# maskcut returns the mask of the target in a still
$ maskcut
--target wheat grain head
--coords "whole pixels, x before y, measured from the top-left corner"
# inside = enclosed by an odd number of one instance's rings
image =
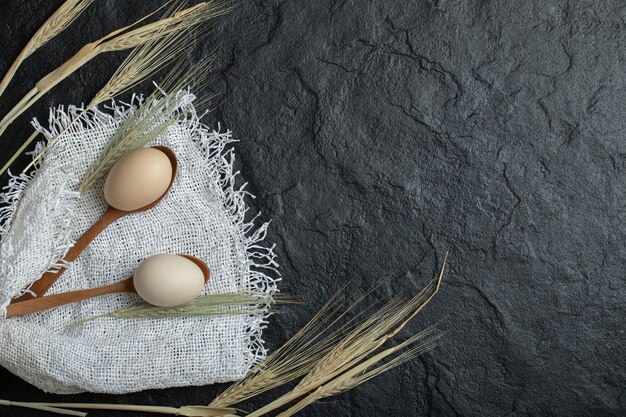
[[[28,51],[26,57],[30,55],[64,30],[88,7],[92,4],[94,0],[66,0],[50,17],[37,31],[33,36],[27,47]]]
[[[437,332],[439,324],[435,324],[394,347],[385,350],[377,354],[360,364],[350,369],[343,374],[323,385],[284,412],[280,413],[277,417],[289,417],[318,400],[342,394],[358,386],[431,350],[438,345],[441,334]],[[376,366],[379,362],[398,352],[402,352],[383,364]]]

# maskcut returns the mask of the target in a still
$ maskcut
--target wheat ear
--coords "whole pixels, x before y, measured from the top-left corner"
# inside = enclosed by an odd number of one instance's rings
[[[325,356],[342,337],[353,329],[361,316],[367,312],[367,308],[348,320],[342,320],[355,309],[381,284],[387,280],[383,278],[377,284],[350,304],[343,300],[347,283],[342,286],[324,305],[310,321],[286,342],[258,364],[254,366],[245,378],[231,385],[211,402],[209,406],[230,406],[239,403],[297,379],[308,373],[317,362]]]
[[[293,406],[281,413],[276,417],[290,417],[317,400],[339,395],[360,385],[433,349],[438,345],[441,334],[435,333],[438,325],[434,325],[408,339],[396,346],[387,349],[375,355],[331,381],[321,386]],[[387,362],[376,367],[375,365],[392,355],[401,352],[404,348],[409,348]]]
[[[111,79],[94,97],[91,104],[71,121],[58,135],[51,139],[45,147],[27,166],[22,172],[28,171],[43,155],[56,140],[65,133],[86,113],[89,108],[96,106],[105,100],[97,101],[98,95],[106,94],[108,92],[113,92],[113,86],[118,84],[122,74],[126,72],[129,76],[125,79],[130,83],[136,84],[142,81],[141,74],[136,70],[131,68],[139,68],[143,65],[139,62],[146,54],[141,50],[152,49],[152,45],[155,49],[159,46],[154,44],[163,40],[159,39],[135,48],[118,68]],[[39,131],[34,131],[5,164],[0,170],[0,175],[7,171],[13,163],[26,149],[38,135]],[[136,79],[131,79],[130,74],[136,74]]]
[[[90,6],[93,0],[66,0],[46,21],[36,32],[22,50],[5,75],[0,83],[0,96],[2,95],[13,78],[21,64],[34,52],[69,26],[86,8]]]
[[[397,298],[393,299],[357,326],[350,332],[318,362],[293,390],[252,413],[247,417],[258,417],[266,414],[291,402],[320,387],[360,363],[403,329],[434,297],[439,291],[446,265],[448,253],[446,253],[439,276],[428,284],[419,294],[408,300]]]
[[[183,88],[204,82],[203,79],[209,71],[214,59],[212,54],[199,62],[189,70],[185,71],[182,65],[177,65],[164,79],[160,87],[156,88],[133,114],[123,121],[99,157],[87,172],[79,186],[79,192],[85,192],[97,181],[108,173],[112,166],[125,154],[144,145],[162,134],[174,123],[179,119],[186,117],[187,108],[181,107],[180,97],[179,93]]]
[[[310,321],[286,342],[258,364],[254,366],[245,378],[231,385],[211,402],[209,406],[228,406],[236,404],[289,382],[307,373],[315,362],[327,352],[332,345],[332,340],[328,336],[327,330],[337,318],[337,313],[340,309],[341,303],[340,298],[345,289],[345,285],[332,296]]]
[[[77,53],[58,68],[40,80],[0,122],[0,134],[2,134],[11,123],[51,89],[85,64],[102,53],[127,50],[157,39],[162,38],[187,29],[207,20],[223,14],[230,9],[218,0],[210,0],[180,11],[171,16],[160,20],[131,30],[136,23],[119,29],[104,37],[81,48]]]
[[[143,303],[121,308],[112,312],[96,316],[70,324],[68,328],[73,329],[86,323],[103,317],[126,318],[162,318],[208,316],[237,315],[246,315],[259,314],[269,311],[269,306],[276,301],[282,304],[290,303],[289,297],[279,296],[272,297],[262,293],[235,292],[231,293],[200,295],[190,302],[181,306],[165,308]]]
[[[192,38],[185,32],[174,32],[168,36],[151,41],[134,49],[109,80],[93,98],[87,107],[79,114],[58,134],[48,141],[46,145],[28,165],[23,169],[23,173],[27,172],[59,139],[63,135],[85,114],[102,103],[126,91],[146,79],[165,66],[181,56],[187,50],[206,35],[209,31],[204,31],[200,36]],[[32,141],[38,134],[33,133],[5,166],[6,169]],[[4,173],[4,167],[0,172],[0,174]]]

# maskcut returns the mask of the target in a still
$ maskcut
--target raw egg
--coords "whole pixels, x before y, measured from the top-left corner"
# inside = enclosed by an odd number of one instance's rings
[[[205,284],[205,277],[203,271],[192,261],[182,256],[170,254],[161,254],[152,256],[141,262],[135,271],[133,282],[135,289],[142,299],[151,304],[162,307],[172,307],[181,305],[191,301],[200,294]]]
[[[171,163],[167,155],[158,149],[150,148],[141,148],[128,153],[115,164],[107,176],[104,187],[104,195],[108,204],[117,209],[125,211],[134,211],[146,206],[158,200],[168,189],[172,179],[173,171]]]

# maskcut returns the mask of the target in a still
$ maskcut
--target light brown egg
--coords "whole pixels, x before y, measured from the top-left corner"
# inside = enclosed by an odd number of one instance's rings
[[[133,282],[137,293],[148,303],[162,307],[172,307],[181,305],[191,301],[200,294],[205,284],[204,275],[201,269],[192,261],[182,256],[170,254],[161,254],[152,256],[141,262],[135,271]]]
[[[122,211],[133,211],[146,206],[156,201],[167,191],[173,175],[172,165],[166,154],[157,149],[151,148],[141,148],[128,153],[115,164],[107,176],[104,187],[104,196],[109,205]]]

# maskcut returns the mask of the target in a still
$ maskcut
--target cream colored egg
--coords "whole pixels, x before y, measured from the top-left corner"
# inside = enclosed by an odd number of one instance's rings
[[[135,271],[133,282],[137,293],[148,303],[162,307],[171,307],[181,305],[191,301],[200,294],[205,284],[204,275],[201,269],[192,261],[182,256],[170,254],[161,254],[152,256],[141,262]]]
[[[167,155],[158,149],[150,148],[140,148],[129,153],[122,158],[113,166],[106,179],[104,187],[104,196],[109,205],[122,211],[133,211],[146,206],[158,200],[167,190],[171,181],[173,173],[172,165]]]

